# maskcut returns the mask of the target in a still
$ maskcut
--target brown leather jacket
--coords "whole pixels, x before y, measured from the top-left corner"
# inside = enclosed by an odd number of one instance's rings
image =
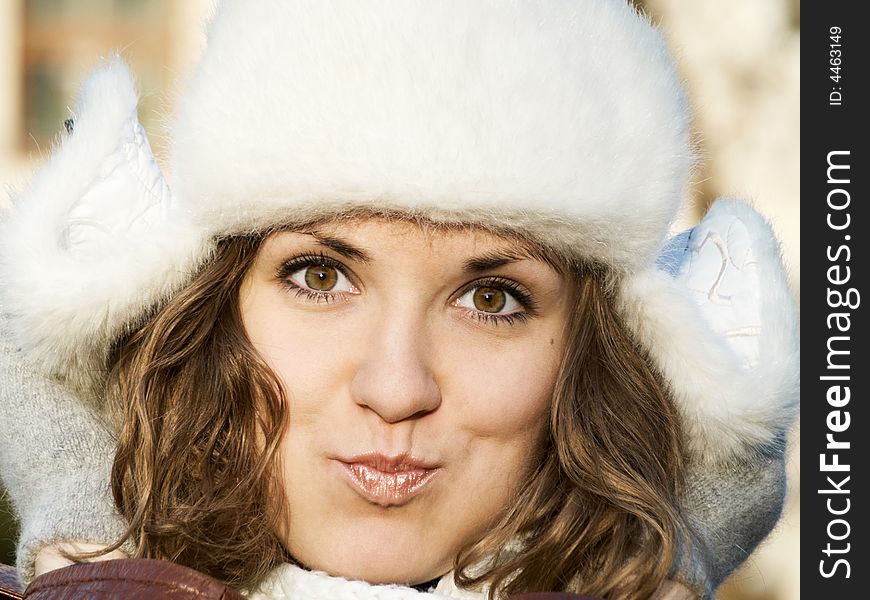
[[[174,600],[245,600],[241,594],[212,578],[189,568],[165,561],[142,559],[124,559],[74,565],[47,573],[38,577],[23,592],[12,567],[0,566],[0,600],[103,600],[121,598],[135,600],[146,600],[170,598]],[[590,597],[567,593],[550,592],[516,595],[510,600],[597,600]]]
[[[22,592],[15,568],[10,566],[0,564],[0,600],[19,600],[22,596]]]
[[[218,581],[192,569],[165,561],[141,559],[124,559],[74,565],[47,573],[34,579],[25,591],[11,589],[6,597],[11,599],[22,598],[29,600],[102,600],[122,598],[126,599],[145,600],[170,598],[174,600],[245,600],[241,594]]]

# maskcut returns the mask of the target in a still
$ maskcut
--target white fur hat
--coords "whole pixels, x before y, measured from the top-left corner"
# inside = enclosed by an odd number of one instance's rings
[[[210,27],[208,47],[180,99],[172,133],[171,186],[164,180],[136,116],[137,95],[123,62],[113,59],[86,81],[75,114],[75,131],[60,145],[20,197],[0,228],[0,287],[3,305],[24,349],[35,361],[79,390],[93,390],[105,375],[107,351],[123,332],[185,284],[212,250],[214,238],[328,216],[350,208],[397,211],[438,221],[517,231],[560,253],[607,266],[619,288],[619,306],[626,323],[671,386],[699,454],[716,456],[779,439],[797,402],[797,352],[793,311],[780,320],[769,303],[791,306],[774,239],[764,222],[747,207],[729,203],[710,220],[703,240],[693,234],[666,275],[654,265],[679,204],[692,162],[686,103],[662,39],[649,23],[621,0],[257,0],[223,0]],[[728,268],[739,273],[736,289],[749,298],[737,308],[721,310],[720,284],[702,293],[704,274],[714,267],[719,281]],[[761,296],[758,278],[779,286],[771,298]],[[728,252],[740,246],[740,267]]]

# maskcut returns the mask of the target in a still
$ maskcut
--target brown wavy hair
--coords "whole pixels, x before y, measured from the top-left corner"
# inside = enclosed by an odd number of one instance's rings
[[[110,479],[116,506],[131,526],[115,547],[132,540],[136,557],[165,559],[192,567],[237,587],[250,587],[281,562],[292,561],[277,534],[288,510],[280,481],[278,448],[288,420],[286,399],[278,379],[249,342],[240,317],[239,289],[263,237],[234,237],[219,242],[214,257],[188,286],[117,346],[107,387],[108,404],[119,426],[118,447]],[[601,275],[585,269],[568,269],[579,281],[567,338],[567,349],[556,384],[547,437],[517,498],[481,537],[457,556],[455,578],[465,588],[488,584],[492,598],[533,591],[573,591],[608,598],[649,598],[666,578],[687,530],[676,506],[682,470],[683,445],[678,415],[652,370],[615,315]]]
[[[250,344],[241,321],[239,288],[261,242],[258,237],[242,237],[220,242],[215,255],[198,276],[140,328],[118,346],[107,386],[108,408],[119,426],[118,445],[111,475],[111,485],[116,507],[130,524],[125,539],[135,543],[135,557],[168,560],[194,568],[235,586],[246,587],[260,579],[279,563],[289,559],[277,534],[283,517],[284,493],[277,476],[279,455],[277,449],[287,423],[286,399],[279,380]]]

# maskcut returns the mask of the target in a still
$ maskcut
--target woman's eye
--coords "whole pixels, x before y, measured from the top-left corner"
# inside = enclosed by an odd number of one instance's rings
[[[310,288],[319,291],[329,291],[333,289],[338,282],[339,276],[339,272],[334,267],[322,265],[306,267],[303,271],[305,284]]]
[[[317,293],[356,293],[356,289],[350,282],[345,274],[335,266],[324,264],[308,264],[290,273],[287,278],[294,286],[301,290]]]
[[[524,310],[523,305],[509,292],[501,288],[483,285],[475,287],[467,291],[455,301],[455,305],[491,315],[502,315],[513,314]]]

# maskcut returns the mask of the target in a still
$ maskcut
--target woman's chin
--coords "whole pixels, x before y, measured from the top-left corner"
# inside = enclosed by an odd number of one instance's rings
[[[291,513],[290,527],[286,533],[287,550],[300,564],[311,570],[322,571],[334,576],[377,584],[417,584],[433,580],[452,570],[455,556],[468,541],[462,528],[449,528],[430,512],[414,510],[414,506],[386,508],[373,508],[366,504],[361,511],[358,507],[349,518],[350,509],[329,511],[329,516]],[[309,527],[310,523],[318,523],[318,527]]]

